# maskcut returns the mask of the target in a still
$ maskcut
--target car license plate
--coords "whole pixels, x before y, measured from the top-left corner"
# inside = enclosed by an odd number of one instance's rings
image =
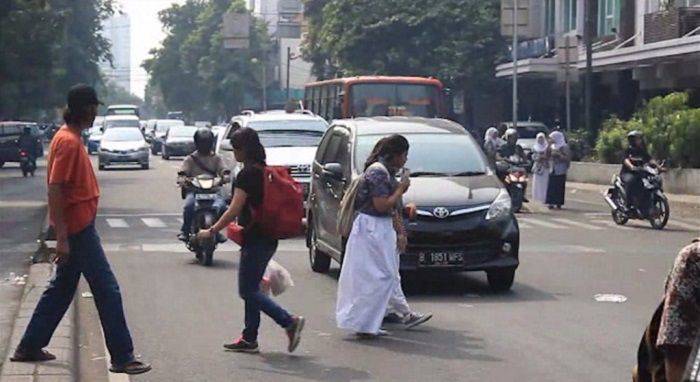
[[[464,254],[461,252],[421,252],[418,254],[419,266],[430,267],[453,266],[460,266],[464,264]]]
[[[196,200],[213,200],[216,198],[216,194],[196,194],[195,197]]]

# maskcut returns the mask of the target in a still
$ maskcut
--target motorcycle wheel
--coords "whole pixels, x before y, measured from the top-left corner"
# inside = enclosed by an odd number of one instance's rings
[[[215,242],[215,238],[211,238],[210,242],[198,243],[199,248],[199,258],[200,264],[206,266],[211,266],[213,262],[213,256],[216,246]],[[205,229],[211,227],[215,223],[214,216],[208,213],[202,217],[203,221],[201,227]]]
[[[203,250],[202,257],[201,261],[204,266],[211,266],[213,262],[213,257],[214,249],[215,248],[211,247]]]
[[[655,229],[659,230],[663,229],[666,225],[669,219],[670,215],[670,209],[669,204],[666,198],[656,197],[654,199],[653,207],[659,211],[657,216],[649,219],[651,226]]]
[[[629,221],[629,217],[623,212],[618,209],[619,210],[616,210],[612,211],[612,217],[614,222],[618,225],[624,225]]]

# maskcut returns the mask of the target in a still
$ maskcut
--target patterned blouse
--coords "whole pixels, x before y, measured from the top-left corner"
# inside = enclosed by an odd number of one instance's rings
[[[373,216],[382,217],[386,217],[391,216],[392,212],[381,213],[375,209],[371,199],[378,197],[390,197],[394,192],[399,184],[393,176],[389,176],[387,172],[376,166],[372,166],[362,175],[364,178],[355,200],[357,210],[361,213]]]
[[[658,335],[657,344],[660,348],[669,345],[677,345],[692,348],[699,331],[700,321],[700,239],[696,239],[693,243],[681,250],[667,279],[665,298],[665,302]]]

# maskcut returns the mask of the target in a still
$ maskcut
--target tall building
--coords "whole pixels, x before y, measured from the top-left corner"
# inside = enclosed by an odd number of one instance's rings
[[[519,118],[551,121],[556,118],[564,122],[564,92],[566,81],[575,91],[573,99],[573,127],[581,127],[582,103],[581,93],[586,65],[585,43],[583,39],[586,15],[588,11],[593,38],[593,111],[595,124],[612,114],[628,118],[644,99],[674,91],[691,91],[691,99],[700,100],[700,0],[595,0],[591,2],[582,0],[518,0],[518,39]],[[513,0],[501,2],[501,29],[504,36],[512,36],[513,16]],[[496,77],[512,79],[514,66],[511,60],[496,66]],[[552,97],[540,97],[550,93]]]
[[[100,69],[107,80],[125,89],[126,91],[131,92],[131,30],[130,19],[128,15],[124,13],[118,13],[103,22],[103,35],[111,44],[111,48],[112,62],[105,61],[100,63]]]

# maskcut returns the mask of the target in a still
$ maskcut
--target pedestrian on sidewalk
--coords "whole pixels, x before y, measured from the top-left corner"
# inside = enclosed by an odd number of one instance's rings
[[[406,164],[409,144],[405,137],[398,135],[393,135],[379,141],[366,162],[362,182],[355,201],[355,205],[359,213],[355,219],[347,243],[345,255],[338,286],[336,317],[338,327],[353,331],[362,338],[371,338],[388,334],[381,329],[381,324],[390,307],[401,311],[407,315],[411,314],[400,286],[400,277],[398,271],[398,238],[394,215],[403,195],[411,184],[407,171],[398,183],[395,179],[397,172]],[[428,321],[421,316],[422,322]]]
[[[483,143],[484,152],[490,164],[495,167],[496,163],[497,155],[501,146],[506,142],[498,136],[498,131],[495,127],[491,127],[487,129],[484,138],[484,145]]]
[[[561,209],[565,202],[566,179],[571,160],[571,153],[563,133],[559,131],[555,131],[550,134],[551,143],[550,148],[552,167],[548,185],[546,203],[550,209]]]
[[[533,199],[545,205],[547,194],[550,174],[551,164],[551,152],[549,143],[545,134],[543,133],[537,133],[536,140],[532,150],[533,166],[532,170],[533,176],[533,185],[532,189],[533,195]]]
[[[134,355],[132,339],[126,323],[119,286],[107,260],[94,225],[99,196],[99,189],[92,165],[81,139],[81,131],[91,127],[97,114],[99,102],[95,90],[87,85],[79,84],[70,89],[64,114],[65,125],[60,128],[52,140],[47,167],[49,217],[57,236],[55,276],[40,298],[24,335],[11,360],[17,362],[33,362],[54,360],[55,356],[42,349],[48,345],[54,331],[62,319],[73,299],[81,274],[85,277],[91,289],[104,331],[106,345],[110,353],[112,365],[110,369],[113,373],[141,374],[151,370],[151,365],[137,360]]]
[[[223,345],[226,350],[237,352],[259,353],[258,336],[261,311],[268,315],[280,326],[285,329],[288,339],[288,351],[292,352],[298,347],[305,322],[304,317],[291,315],[260,290],[259,286],[267,266],[277,249],[279,241],[268,236],[256,227],[252,219],[252,209],[260,206],[263,201],[263,179],[266,154],[256,131],[250,128],[241,128],[235,132],[230,140],[236,161],[243,164],[243,168],[237,175],[234,187],[233,199],[228,209],[210,229],[200,231],[197,236],[201,239],[210,238],[229,225],[234,219],[238,218],[238,223],[245,228],[238,273],[239,293],[245,304],[245,326],[241,336],[232,343]]]

